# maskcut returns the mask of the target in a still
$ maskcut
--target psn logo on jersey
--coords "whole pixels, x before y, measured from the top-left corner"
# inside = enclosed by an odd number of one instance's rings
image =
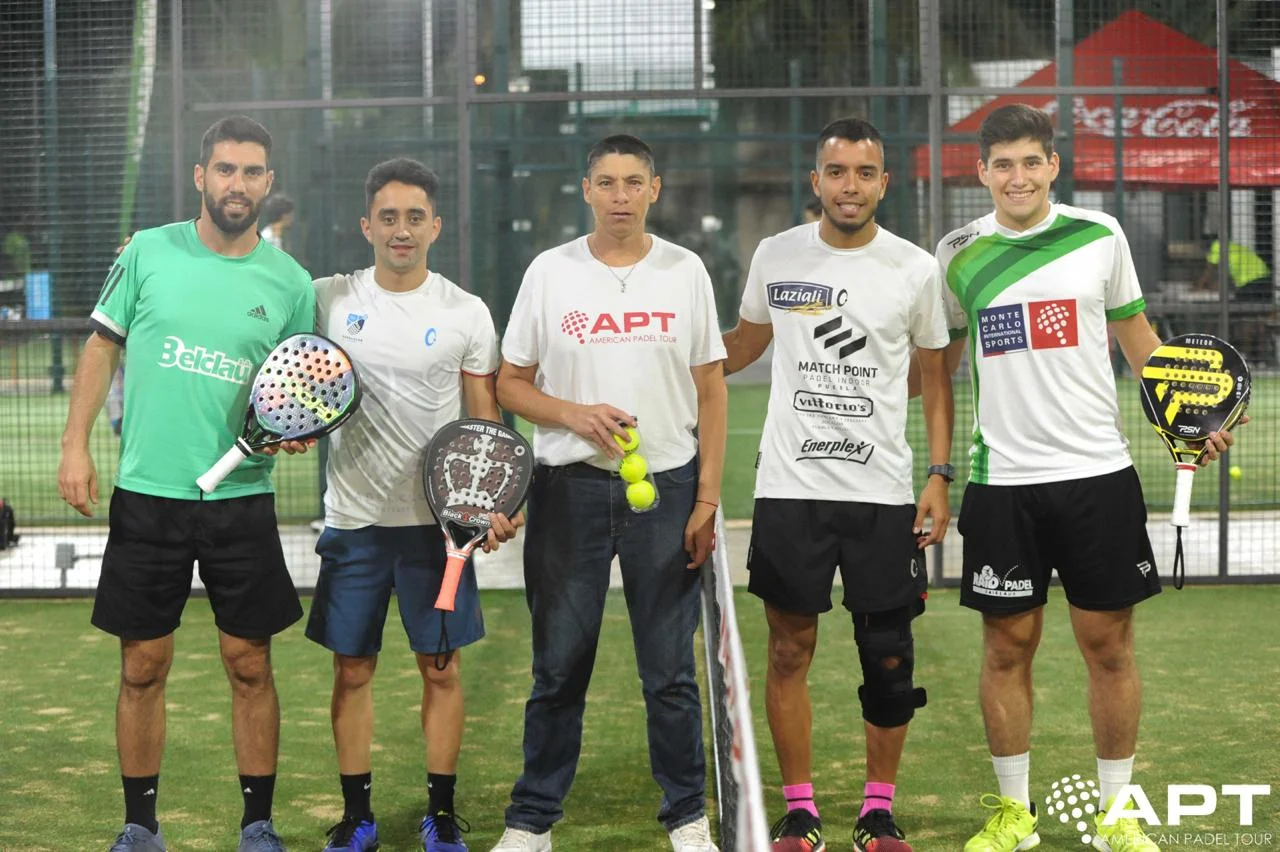
[[[438,336],[437,329],[433,327],[425,331],[424,340],[425,346],[429,348],[435,344]]]
[[[354,313],[349,313],[347,317],[346,333],[350,336],[357,336],[363,328],[367,319],[367,314],[363,315]]]
[[[793,313],[817,315],[827,312],[834,306],[842,306],[847,302],[848,294],[847,290],[842,290],[833,298],[833,289],[829,286],[807,282],[791,281],[769,283],[766,288],[769,307]]]

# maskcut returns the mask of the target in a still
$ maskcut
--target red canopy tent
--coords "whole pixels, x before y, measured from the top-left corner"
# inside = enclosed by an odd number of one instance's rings
[[[1123,179],[1127,185],[1202,187],[1218,186],[1218,140],[1219,114],[1217,94],[1179,95],[1125,95],[1121,103]],[[1136,11],[1127,12],[1081,41],[1074,50],[1075,86],[1108,86],[1116,83],[1114,59],[1122,60],[1121,84],[1128,86],[1217,88],[1216,51]],[[1229,150],[1230,184],[1242,187],[1280,187],[1280,84],[1235,60],[1229,60]],[[1077,185],[1111,187],[1115,182],[1114,95],[1074,96],[1073,118],[1075,131],[1073,176]],[[947,134],[976,135],[985,116],[1002,105],[1024,102],[1056,115],[1059,101],[1054,95],[1002,95],[950,127]],[[942,169],[945,180],[976,180],[977,143],[949,143],[943,146]],[[1051,63],[1019,84],[1023,86],[1056,86],[1056,63]],[[916,176],[929,176],[929,149],[921,145],[915,152]]]

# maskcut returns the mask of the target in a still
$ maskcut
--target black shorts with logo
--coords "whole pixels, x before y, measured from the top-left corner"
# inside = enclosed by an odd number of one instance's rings
[[[967,485],[957,526],[964,540],[961,604],[988,614],[1016,614],[1045,605],[1051,576],[1056,568],[1070,604],[1084,610],[1117,610],[1126,608],[1160,592],[1160,582],[1146,526],[1146,507],[1136,470],[1132,466],[1113,473],[1081,479],[1022,486]]]
[[[888,505],[847,501],[759,498],[755,501],[750,549],[747,560],[750,592],[779,610],[812,616],[832,609],[831,596],[836,568],[840,569],[844,589],[843,606],[852,613],[876,613],[918,603],[927,588],[925,554],[917,548],[913,527],[917,508],[913,505]]]
[[[266,639],[301,619],[302,607],[285,563],[271,493],[208,501],[174,499],[147,495],[116,488],[111,499],[108,538],[92,616],[92,625],[126,640],[145,640],[163,637],[176,630],[192,585],[194,561],[200,563],[200,576],[208,594],[219,630],[244,639]]]

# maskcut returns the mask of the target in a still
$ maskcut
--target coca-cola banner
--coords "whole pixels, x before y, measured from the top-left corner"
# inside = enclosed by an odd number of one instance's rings
[[[1125,183],[1155,186],[1218,186],[1218,136],[1223,122],[1216,93],[1218,78],[1217,54],[1209,47],[1138,12],[1127,12],[1078,43],[1073,55],[1075,86],[1110,86],[1117,82],[1129,87],[1203,89],[1205,94],[1159,94],[1125,95],[1120,100],[1121,164]],[[1280,186],[1280,84],[1239,61],[1228,62],[1229,104],[1227,119],[1230,183],[1237,186]],[[1075,135],[1072,162],[1068,163],[1077,185],[1111,185],[1116,177],[1116,97],[1110,94],[1072,98],[1072,123]],[[998,97],[950,127],[947,135],[975,138],[983,119],[998,106],[1022,101],[1058,116],[1059,99],[1038,94],[1025,96],[1009,95]],[[976,181],[977,146],[971,142],[944,144],[943,176],[949,180]],[[1056,64],[1050,63],[1022,82],[1023,87],[1059,85]],[[929,176],[927,147],[916,150],[916,176]]]

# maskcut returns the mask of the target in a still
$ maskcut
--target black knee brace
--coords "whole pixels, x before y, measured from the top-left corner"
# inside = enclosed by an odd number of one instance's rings
[[[863,709],[863,720],[878,727],[897,727],[907,724],[913,717],[916,709],[926,705],[926,691],[913,685],[914,649],[911,620],[924,609],[923,602],[881,613],[853,615],[855,637],[865,680],[858,692]]]

